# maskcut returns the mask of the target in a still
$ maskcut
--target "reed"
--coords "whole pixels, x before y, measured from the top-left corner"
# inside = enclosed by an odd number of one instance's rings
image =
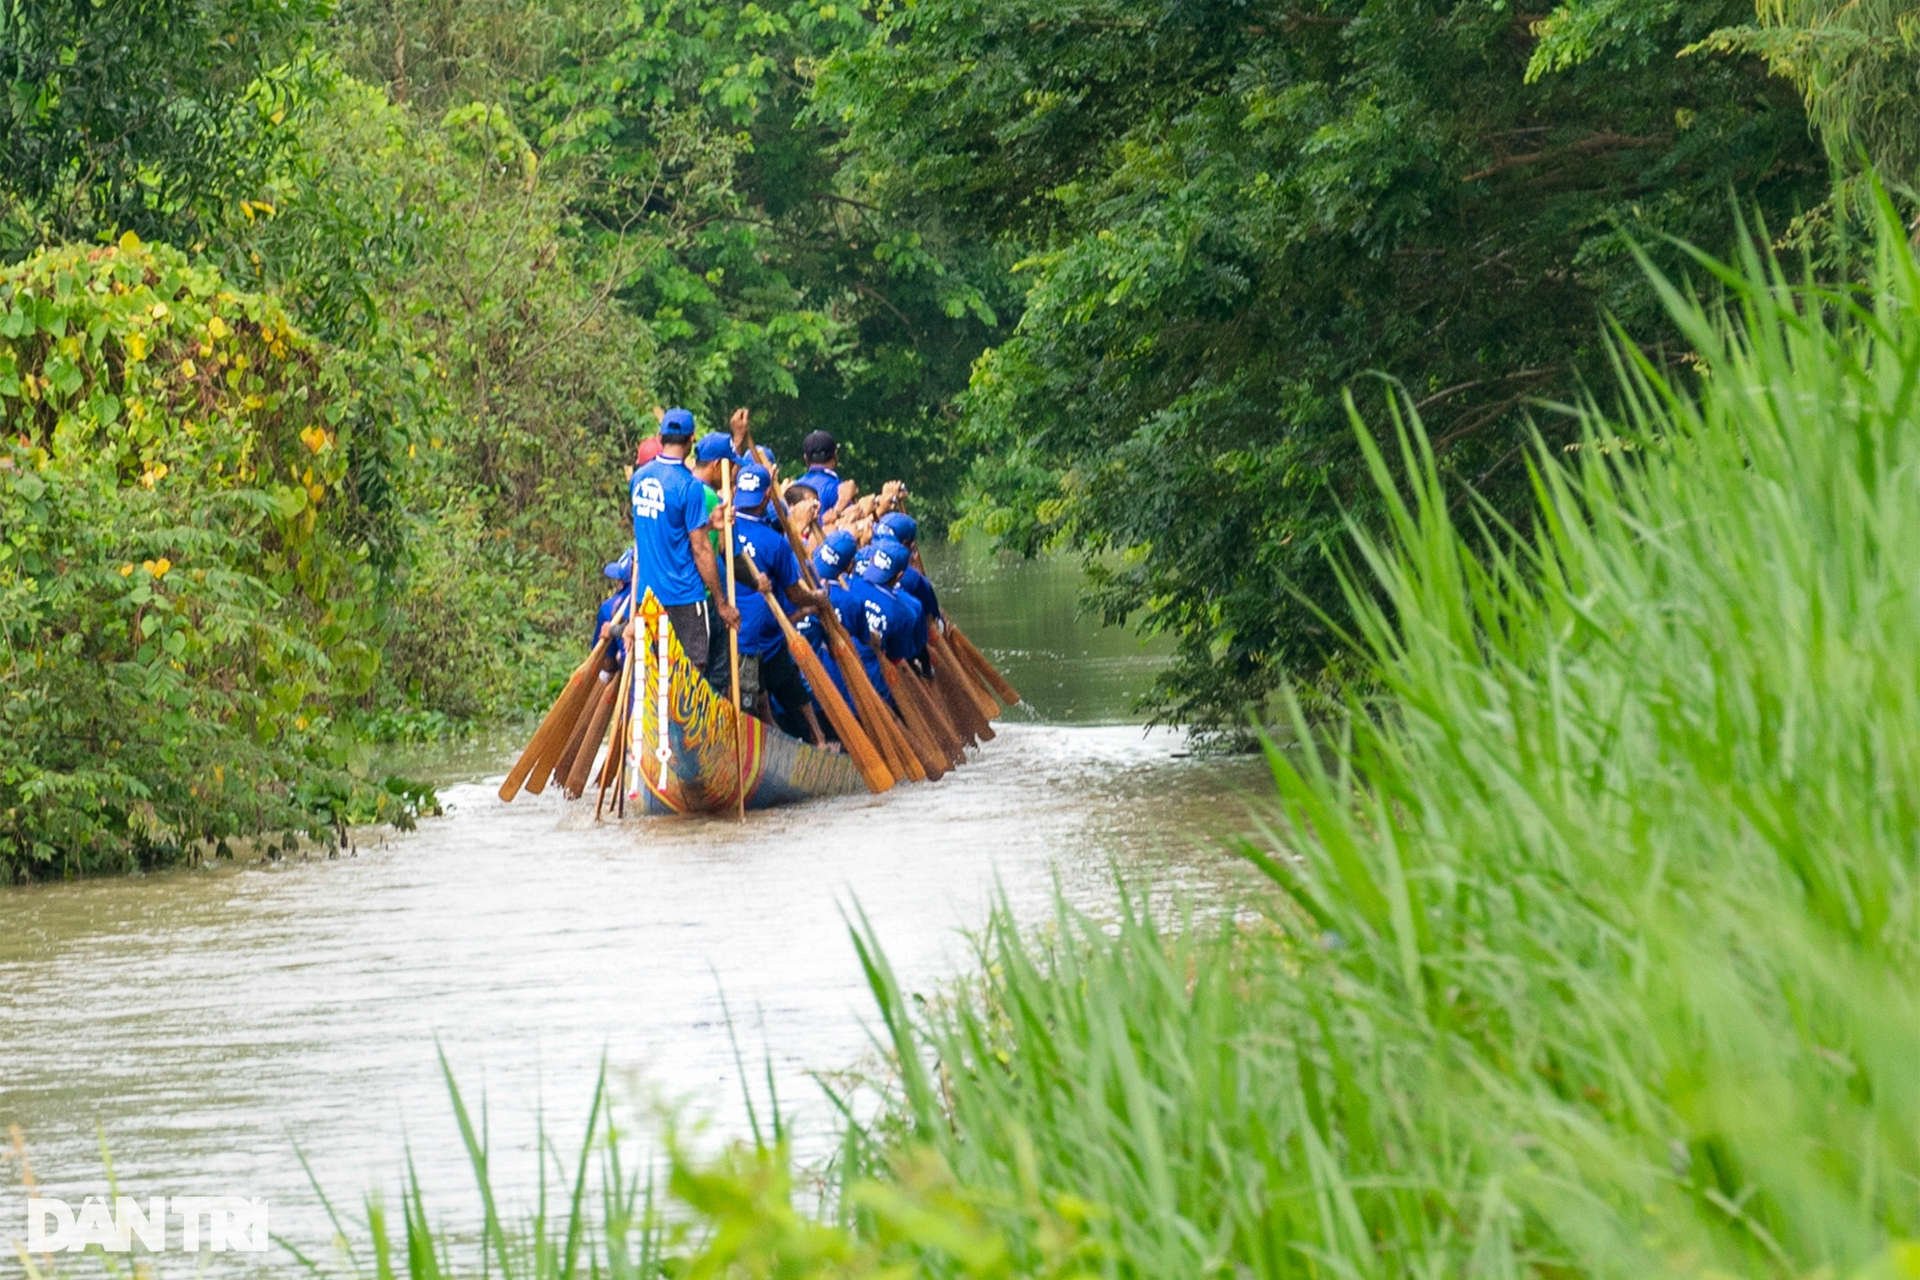
[[[1856,289],[1793,286],[1778,264],[1750,253],[1732,267],[1698,259],[1718,301],[1657,281],[1704,375],[1687,385],[1620,343],[1617,410],[1585,405],[1578,449],[1533,460],[1539,517],[1524,534],[1450,504],[1415,416],[1400,410],[1391,448],[1367,453],[1392,521],[1385,540],[1364,538],[1344,578],[1367,668],[1331,735],[1292,707],[1294,732],[1321,735],[1325,751],[1269,754],[1279,802],[1244,851],[1280,891],[1255,923],[1163,929],[1136,904],[1112,930],[1063,911],[1052,940],[1034,941],[1001,915],[982,940],[981,979],[959,999],[923,1009],[904,998],[868,939],[870,972],[902,1070],[898,1123],[976,1195],[996,1197],[1013,1256],[1035,1256],[1047,1224],[1017,1206],[1054,1196],[1089,1206],[1105,1273],[1126,1275],[1887,1276],[1920,1274],[1920,799],[1920,418],[1920,273],[1892,208],[1883,208],[1879,241]]]

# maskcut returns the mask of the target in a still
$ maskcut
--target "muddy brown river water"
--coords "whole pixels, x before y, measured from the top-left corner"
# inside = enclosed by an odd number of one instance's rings
[[[966,938],[998,891],[1024,920],[1045,921],[1055,892],[1094,914],[1111,909],[1115,874],[1205,896],[1240,874],[1217,841],[1245,827],[1259,765],[1186,757],[1180,735],[1130,724],[1129,703],[1161,658],[1074,615],[1075,571],[1059,563],[1007,566],[949,549],[934,566],[947,603],[1031,701],[970,764],[939,783],[754,815],[749,822],[657,818],[596,826],[589,811],[545,795],[501,805],[493,793],[516,744],[506,738],[411,760],[443,780],[447,814],[333,860],[169,872],[144,878],[0,889],[0,1131],[18,1125],[43,1191],[73,1200],[105,1191],[100,1141],[110,1149],[122,1194],[264,1196],[276,1235],[323,1254],[330,1232],[294,1150],[304,1151],[325,1190],[350,1205],[375,1186],[396,1194],[409,1151],[436,1208],[458,1221],[473,1198],[436,1053],[443,1052],[476,1106],[484,1092],[500,1182],[516,1195],[531,1188],[538,1115],[563,1147],[574,1145],[602,1059],[624,1100],[678,1099],[720,1135],[743,1130],[746,1118],[724,1004],[761,1093],[767,1062],[804,1149],[830,1142],[831,1114],[808,1072],[851,1067],[869,1054],[870,1008],[846,920],[862,910],[909,988],[928,990],[967,966]],[[9,1242],[26,1234],[18,1163],[0,1163],[0,1275],[19,1274]],[[289,1269],[280,1255],[217,1258],[216,1272]]]

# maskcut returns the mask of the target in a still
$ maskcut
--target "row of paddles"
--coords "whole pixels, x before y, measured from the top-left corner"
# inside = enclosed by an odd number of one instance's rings
[[[1020,695],[949,617],[929,627],[930,677],[884,656],[880,664],[898,715],[872,686],[847,634],[830,615],[826,619],[829,646],[856,705],[848,706],[812,649],[770,598],[771,613],[782,623],[789,648],[871,791],[882,792],[901,780],[936,780],[963,760],[965,748],[990,740],[1002,704],[1017,703]],[[635,671],[635,651],[650,649],[651,633],[628,647],[623,669],[610,679],[600,678],[609,635],[625,625],[629,601],[571,676],[500,787],[501,800],[510,801],[523,789],[538,794],[553,782],[571,799],[584,794],[603,743],[607,750],[598,780],[602,808],[611,791],[617,812],[623,812],[633,728],[634,680],[642,680],[639,696],[648,696],[646,667],[665,672],[665,655]]]

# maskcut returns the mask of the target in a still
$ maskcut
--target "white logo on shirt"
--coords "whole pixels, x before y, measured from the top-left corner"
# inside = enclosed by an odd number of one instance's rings
[[[869,631],[877,635],[885,635],[887,628],[887,620],[885,612],[875,601],[865,601],[864,606],[865,614]]]
[[[636,517],[656,518],[665,510],[665,496],[663,487],[658,479],[649,476],[641,479],[633,494],[632,503]]]

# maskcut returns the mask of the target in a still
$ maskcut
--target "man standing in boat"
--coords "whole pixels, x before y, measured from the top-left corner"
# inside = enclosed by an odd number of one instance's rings
[[[794,483],[813,489],[819,496],[821,522],[829,525],[857,495],[857,484],[841,479],[837,473],[837,440],[825,430],[817,430],[808,434],[802,441],[802,457],[808,468]]]
[[[694,414],[679,407],[668,410],[660,420],[660,454],[634,472],[629,485],[637,559],[637,584],[642,593],[650,589],[663,607],[691,664],[704,669],[709,655],[709,610],[730,628],[739,626],[738,610],[726,601],[715,550],[709,537],[708,488],[691,474],[686,463],[695,432]]]

